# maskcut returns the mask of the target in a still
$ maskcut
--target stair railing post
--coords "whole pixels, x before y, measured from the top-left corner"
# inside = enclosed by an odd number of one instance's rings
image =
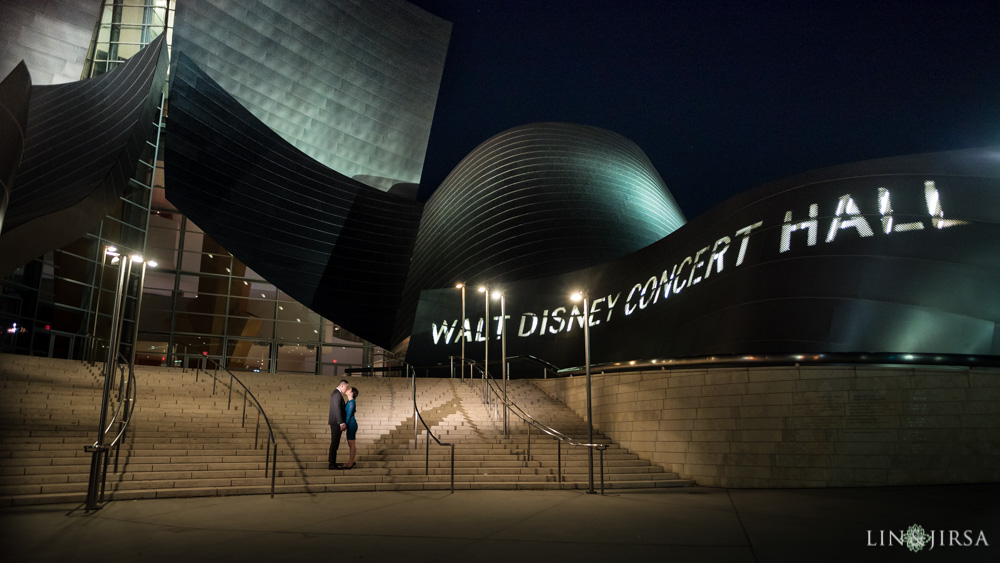
[[[527,452],[526,461],[530,463],[531,457],[531,424],[526,421],[525,420],[527,428]]]
[[[260,426],[260,414],[261,412],[258,406],[257,411],[258,411],[256,424],[254,450],[258,449],[258,442]],[[270,440],[270,434],[267,439]],[[268,442],[268,449],[270,445]]]
[[[227,410],[231,409],[231,402],[233,383],[233,376],[231,373],[231,378],[230,380],[228,397]]]
[[[600,475],[601,495],[605,495],[604,491],[605,487],[604,482],[604,450],[607,449],[603,447],[599,447],[600,457]]]
[[[412,373],[411,382],[411,386],[413,406],[414,443],[414,449],[419,448],[418,433],[418,415],[416,399],[415,374],[415,369]],[[408,364],[406,364],[407,368],[409,372]]]
[[[558,488],[561,489],[562,487],[562,482],[561,459],[561,445],[562,441],[557,439],[557,478]]]
[[[429,429],[425,429],[425,476],[429,475],[429,449],[430,433]]]

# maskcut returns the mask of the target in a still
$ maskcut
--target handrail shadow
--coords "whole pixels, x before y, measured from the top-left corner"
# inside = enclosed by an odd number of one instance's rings
[[[450,447],[451,455],[451,474],[450,487],[451,493],[454,493],[455,475],[455,447],[453,443],[446,443],[441,441],[431,430],[420,414],[417,404],[416,397],[416,374],[415,369],[411,366],[407,365],[407,369],[411,376],[412,401],[414,412],[414,448],[418,447],[418,443],[419,432],[417,424],[419,422],[425,428],[425,476],[429,476],[429,449],[430,439],[432,439],[440,446],[446,446]]]
[[[531,428],[533,427],[557,441],[557,481],[561,489],[563,481],[561,447],[563,443],[573,446],[598,449],[600,460],[599,465],[601,494],[605,494],[604,471],[604,452],[610,444],[589,443],[578,441],[559,431],[539,421],[526,412],[508,396],[504,397],[504,394],[496,380],[476,362],[472,362],[474,369],[479,371],[480,379],[483,383],[482,396],[483,403],[493,410],[494,423],[498,417],[498,411],[501,406],[527,424],[527,445],[526,460],[531,461]],[[475,385],[474,378],[470,378],[469,383]]]
[[[216,391],[218,380],[217,373],[220,369],[230,375],[227,411],[232,408],[233,381],[242,388],[243,399],[242,418],[241,427],[245,428],[247,398],[251,400],[257,410],[257,418],[255,431],[254,450],[258,449],[260,425],[260,419],[262,415],[267,428],[267,443],[265,447],[265,479],[270,471],[271,485],[270,497],[274,498],[275,490],[277,455],[277,441],[270,420],[259,401],[244,383],[229,370],[223,366],[215,359],[208,360],[216,366],[213,376],[213,396]],[[200,374],[201,368],[196,368],[195,380],[197,381]],[[273,445],[273,457],[272,454],[272,443]]]

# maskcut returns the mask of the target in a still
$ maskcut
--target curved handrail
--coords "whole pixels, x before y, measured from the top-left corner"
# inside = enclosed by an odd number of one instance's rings
[[[120,442],[129,426],[134,410],[134,405],[137,395],[136,380],[133,366],[129,366],[129,373],[125,400],[120,400],[114,416],[111,422],[105,432],[109,431],[125,404],[129,405],[123,418],[119,432],[113,440],[108,445],[109,448],[119,446]],[[124,370],[124,367],[119,362],[119,368]],[[119,355],[121,359],[125,359],[123,355]],[[117,455],[116,457],[116,468],[117,466]],[[131,397],[127,396],[131,393]]]
[[[244,403],[242,413],[242,426],[245,427],[246,413],[246,403],[248,396],[258,410],[257,428],[255,432],[255,450],[257,446],[260,425],[260,419],[262,415],[267,428],[268,442],[265,448],[265,479],[270,471],[271,479],[271,498],[274,498],[275,490],[277,455],[277,441],[270,421],[260,402],[244,383],[229,370],[223,366],[215,359],[209,359],[215,366],[230,375],[229,394],[227,409],[231,409],[231,403],[233,387],[233,380],[243,388]],[[272,443],[273,445],[273,464],[272,461]]]
[[[451,451],[451,493],[454,493],[455,470],[454,469],[454,444],[443,442],[436,436],[432,432],[429,427],[420,414],[416,399],[416,370],[411,366],[407,365],[408,372],[412,374],[411,379],[412,399],[414,411],[414,447],[418,446],[417,437],[417,422],[423,425],[427,437],[432,438],[440,446],[449,446]],[[429,475],[429,439],[425,438],[425,476]]]
[[[562,481],[561,462],[561,445],[564,441],[569,445],[597,449],[600,453],[600,470],[601,494],[604,494],[604,465],[603,461],[604,453],[610,444],[588,443],[578,441],[553,428],[539,421],[526,412],[507,395],[505,402],[498,384],[493,377],[476,363],[474,368],[478,369],[486,386],[486,390],[494,396],[498,404],[502,404],[510,411],[527,424],[528,430],[528,451],[525,457],[530,460],[530,430],[532,426],[555,439],[560,446],[557,456],[557,479],[561,486]]]

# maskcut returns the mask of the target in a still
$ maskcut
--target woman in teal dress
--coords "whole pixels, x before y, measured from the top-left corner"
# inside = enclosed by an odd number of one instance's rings
[[[348,470],[353,468],[356,464],[356,436],[358,425],[355,417],[356,409],[356,403],[355,399],[358,397],[359,393],[357,389],[353,387],[346,391],[348,400],[345,407],[346,413],[347,426],[346,430],[347,434],[347,441],[349,448],[349,461],[343,468]]]

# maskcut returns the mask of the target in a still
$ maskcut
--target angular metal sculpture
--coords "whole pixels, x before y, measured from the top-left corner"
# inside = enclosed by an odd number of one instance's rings
[[[94,78],[67,84],[31,87],[22,158],[16,171],[0,238],[0,278],[38,255],[72,242],[100,222],[125,191],[136,170],[139,158],[155,132],[157,113],[167,69],[166,40],[162,35],[125,63],[110,72]]]
[[[173,37],[174,53],[184,53],[243,106],[285,140],[321,164],[371,186],[386,190],[398,183],[419,183],[452,25],[404,0],[357,1],[353,0],[200,0],[178,2]]]
[[[318,163],[275,133],[230,96],[189,58],[180,53],[172,79],[170,109],[166,131],[166,194],[170,202],[237,258],[297,301],[334,321],[360,337],[383,346],[388,346],[420,217],[421,205],[357,182]]]

